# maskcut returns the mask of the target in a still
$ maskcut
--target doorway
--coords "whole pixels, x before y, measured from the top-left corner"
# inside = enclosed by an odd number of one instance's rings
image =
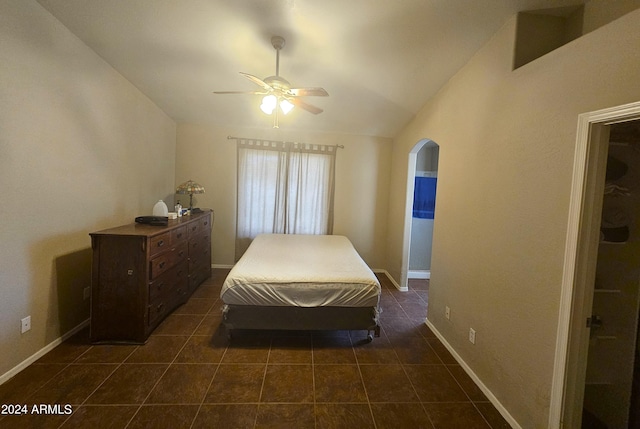
[[[588,320],[590,337],[588,349],[583,408],[583,428],[629,428],[629,417],[636,350],[639,300],[640,296],[640,247],[639,232],[635,219],[640,213],[640,201],[638,197],[640,178],[640,120],[613,124],[609,126],[609,134],[599,242],[597,252],[592,314]]]
[[[636,262],[631,255],[640,254],[640,204],[631,203],[633,191],[625,186],[637,179],[622,179],[631,167],[621,167],[617,158],[628,160],[630,155],[618,152],[635,149],[626,142],[610,142],[610,136],[620,140],[620,130],[640,129],[640,102],[628,105],[580,115],[579,119],[562,288],[560,304],[560,313],[549,422],[551,428],[581,427],[581,422],[599,427],[613,429],[629,427],[631,401],[637,400],[637,383],[632,387],[633,369],[637,348],[640,277],[640,257]],[[632,223],[624,219],[630,209],[637,215]],[[635,174],[640,178],[640,152],[637,165]],[[610,234],[615,231],[621,234],[615,238]],[[615,195],[604,195],[612,191]],[[612,224],[614,216],[618,220]]]
[[[431,252],[434,223],[435,195],[438,165],[439,161],[439,146],[433,141],[426,138],[416,143],[409,153],[408,162],[406,203],[400,290],[407,291],[409,278],[429,279],[431,271]]]

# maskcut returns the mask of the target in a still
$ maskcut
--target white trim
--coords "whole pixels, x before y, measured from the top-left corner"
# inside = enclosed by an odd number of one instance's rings
[[[583,292],[579,279],[585,270],[587,256],[582,256],[579,242],[589,236],[587,214],[583,212],[585,199],[589,199],[587,182],[595,173],[586,170],[595,162],[589,158],[595,156],[598,148],[590,147],[592,125],[604,125],[636,119],[640,116],[640,102],[624,105],[579,115],[568,221],[559,311],[559,315],[550,402],[549,417],[549,429],[563,428],[567,418],[571,420],[571,405],[583,396],[577,385],[578,381],[576,374],[572,374],[569,362],[573,359],[578,359],[579,348],[572,347],[572,337],[576,335],[572,330],[572,321],[582,309],[577,307],[583,303],[575,300],[584,301]]]
[[[87,319],[80,324],[63,335],[50,343],[11,369],[2,375],[0,377],[0,385],[3,384],[33,363],[60,344],[84,328],[89,325],[91,319]]]
[[[211,267],[213,269],[229,269],[233,268],[234,265],[232,263],[231,265],[227,264],[212,264]]]
[[[436,143],[429,139],[422,139],[413,146],[408,155],[408,164],[406,190],[404,217],[404,226],[402,248],[402,255],[400,279],[400,286],[396,286],[400,290],[408,290],[408,277],[411,239],[413,204],[417,156],[420,149],[430,142],[434,144]]]
[[[375,273],[380,273],[385,274],[385,275],[389,280],[398,290],[403,291],[408,291],[408,287],[402,288],[395,280],[386,269],[373,269],[371,270]]]
[[[481,380],[455,350],[446,340],[443,336],[427,318],[425,323],[447,349],[458,363],[475,383],[503,417],[510,425],[514,429],[522,429],[522,428],[495,396],[491,391]]]
[[[408,155],[408,167],[405,202],[405,213],[402,254],[400,282],[401,286],[399,289],[404,288],[408,289],[408,278],[410,251],[412,224],[412,211],[414,194],[416,165],[417,159],[417,151],[415,151],[415,147],[419,146],[418,150],[427,142],[419,141]]]
[[[411,279],[430,279],[430,270],[409,270],[408,273],[408,278]]]

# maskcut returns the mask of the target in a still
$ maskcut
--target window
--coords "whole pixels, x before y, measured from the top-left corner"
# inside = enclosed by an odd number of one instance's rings
[[[236,260],[242,255],[254,237],[262,233],[311,234],[331,234],[333,226],[333,208],[336,146],[309,145],[300,143],[253,140],[238,140]]]

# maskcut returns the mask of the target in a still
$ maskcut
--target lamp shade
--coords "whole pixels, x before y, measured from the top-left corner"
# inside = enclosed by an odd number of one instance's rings
[[[205,190],[203,186],[191,180],[187,180],[189,181],[183,183],[176,188],[176,194],[187,194],[190,196],[189,207],[189,213],[193,213],[193,194],[201,194],[205,192]]]
[[[262,103],[260,107],[262,111],[266,114],[272,114],[277,105],[277,98],[273,95],[268,95],[263,98]]]
[[[198,194],[205,193],[205,190],[203,186],[191,180],[187,180],[189,181],[183,183],[176,188],[176,194]]]
[[[280,102],[280,107],[285,115],[289,113],[294,107],[294,106],[292,103],[285,99],[282,99]]]

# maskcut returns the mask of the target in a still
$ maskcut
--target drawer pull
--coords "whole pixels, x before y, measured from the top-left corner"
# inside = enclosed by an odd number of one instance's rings
[[[178,256],[182,257],[184,255],[184,251],[182,250],[181,249],[178,253]]]
[[[193,231],[195,231],[197,228],[197,226],[194,226],[190,229]]]
[[[160,303],[157,307],[157,312],[160,313],[164,307],[164,303]]]
[[[157,246],[159,247],[162,247],[164,244],[164,240],[160,240],[157,242]]]
[[[165,262],[164,261],[159,264],[159,268],[163,268],[165,266]]]
[[[182,233],[178,233],[177,236],[177,238],[181,238],[182,237]]]
[[[127,271],[127,273],[130,277],[131,276],[134,274],[134,270],[130,269]]]

